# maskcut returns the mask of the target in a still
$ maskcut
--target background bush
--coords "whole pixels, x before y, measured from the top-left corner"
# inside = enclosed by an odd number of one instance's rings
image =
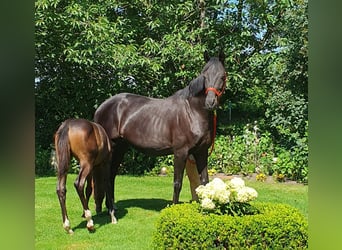
[[[195,203],[189,204],[178,204],[164,209],[161,213],[156,225],[156,230],[153,237],[153,245],[154,249],[211,249],[215,248],[222,249],[304,249],[308,248],[308,225],[306,220],[302,214],[296,209],[288,205],[281,204],[261,203],[256,202],[252,204],[258,209],[260,213],[256,215],[244,216],[238,216],[218,215],[212,214],[204,215],[199,212],[199,204]]]
[[[223,135],[218,135],[215,140],[215,146],[214,150],[209,158],[208,168],[215,170],[212,172],[221,172],[227,174],[242,174],[247,175],[253,173],[262,173],[268,175],[274,175],[283,174],[285,178],[306,183],[308,182],[308,149],[307,132],[302,136],[297,133],[296,135],[292,134],[295,138],[294,142],[290,148],[278,143],[277,139],[268,131],[262,128],[264,125],[259,126],[257,122],[253,122],[242,127],[242,129],[234,130]],[[307,122],[306,127],[302,131],[307,131]]]
[[[198,74],[204,65],[203,53],[206,49],[212,56],[217,55],[219,50],[223,50],[226,56],[225,63],[227,74],[227,89],[221,100],[222,110],[219,115],[219,124],[222,128],[218,135],[230,135],[230,142],[236,150],[231,158],[235,163],[227,163],[223,155],[219,168],[227,168],[227,172],[241,171],[247,173],[255,168],[250,148],[243,145],[243,131],[235,130],[257,121],[262,128],[262,135],[268,131],[274,145],[275,154],[281,154],[283,149],[290,154],[281,156],[291,158],[294,164],[283,161],[277,170],[285,173],[288,178],[300,179],[307,174],[307,134],[308,72],[308,33],[307,0],[280,1],[240,1],[206,0],[204,6],[193,0],[172,0],[165,2],[151,1],[153,2],[119,0],[98,1],[84,0],[80,2],[71,1],[35,0],[35,81],[34,85],[35,105],[36,175],[49,175],[51,170],[46,167],[49,148],[56,130],[61,122],[70,117],[92,119],[96,108],[108,97],[121,92],[128,92],[153,97],[168,97],[179,89],[184,87]],[[131,156],[138,161],[132,162],[126,157],[122,171],[126,173],[138,174],[154,168],[153,160],[132,153]],[[237,155],[241,151],[248,155]]]

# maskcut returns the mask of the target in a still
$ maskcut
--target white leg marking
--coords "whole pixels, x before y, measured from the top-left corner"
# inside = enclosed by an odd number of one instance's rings
[[[74,233],[73,232],[70,226],[70,223],[68,219],[66,217],[66,219],[63,224],[63,228],[70,234]]]
[[[89,210],[85,210],[84,213],[85,213],[85,217],[87,221],[87,227],[89,230],[93,230],[94,228],[94,224],[92,218],[91,211]]]
[[[114,208],[111,212],[110,210],[109,213],[111,217],[111,223],[113,224],[117,224],[117,220],[114,214]]]

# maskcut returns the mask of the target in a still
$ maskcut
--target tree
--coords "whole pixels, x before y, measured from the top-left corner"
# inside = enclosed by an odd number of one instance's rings
[[[52,141],[52,136],[61,121],[71,117],[80,117],[91,119],[97,106],[110,96],[120,92],[131,92],[156,97],[166,97],[183,87],[198,74],[203,65],[203,52],[207,49],[212,56],[220,50],[225,51],[228,89],[222,99],[223,107],[222,115],[228,108],[228,99],[234,106],[233,118],[259,119],[268,125],[278,111],[275,96],[275,91],[281,88],[291,93],[285,99],[291,103],[292,95],[302,99],[307,104],[307,0],[284,1],[218,0],[182,0],[158,1],[154,0],[132,1],[123,0],[93,1],[35,0],[35,28],[36,45],[35,68],[36,82],[35,86],[36,108],[36,145],[47,150]],[[282,136],[276,127],[270,125],[264,127]],[[307,111],[303,110],[303,121],[307,120]]]

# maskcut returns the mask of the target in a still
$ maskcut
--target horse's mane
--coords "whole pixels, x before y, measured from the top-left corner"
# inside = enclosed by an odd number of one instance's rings
[[[207,62],[202,71],[200,75],[191,81],[189,85],[184,88],[179,90],[172,95],[186,98],[191,97],[197,96],[197,95],[201,94],[204,89],[204,78],[203,73],[209,69],[210,67],[214,67],[215,69],[215,65],[217,65],[221,63],[220,59],[217,57],[211,57]]]
[[[203,92],[204,90],[204,77],[201,73],[200,75],[191,81],[189,85],[184,88],[179,90],[173,94],[173,96],[187,98],[197,96]]]
[[[190,97],[189,85],[187,86],[186,87],[175,92],[172,96],[181,97],[187,98]]]
[[[221,63],[222,63],[218,57],[211,57],[209,61],[207,61],[207,62],[203,69],[201,73],[202,73],[208,70],[208,68],[212,67],[213,65],[217,65]]]

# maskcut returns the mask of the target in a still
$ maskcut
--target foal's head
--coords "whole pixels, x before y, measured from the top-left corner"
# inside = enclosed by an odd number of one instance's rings
[[[203,69],[201,73],[204,79],[204,84],[205,92],[206,96],[205,105],[207,109],[212,110],[216,108],[219,104],[218,98],[223,94],[226,84],[226,75],[224,65],[224,61],[225,57],[223,53],[224,52],[220,52],[219,57],[209,57],[206,51],[204,54],[205,61],[207,62]]]

